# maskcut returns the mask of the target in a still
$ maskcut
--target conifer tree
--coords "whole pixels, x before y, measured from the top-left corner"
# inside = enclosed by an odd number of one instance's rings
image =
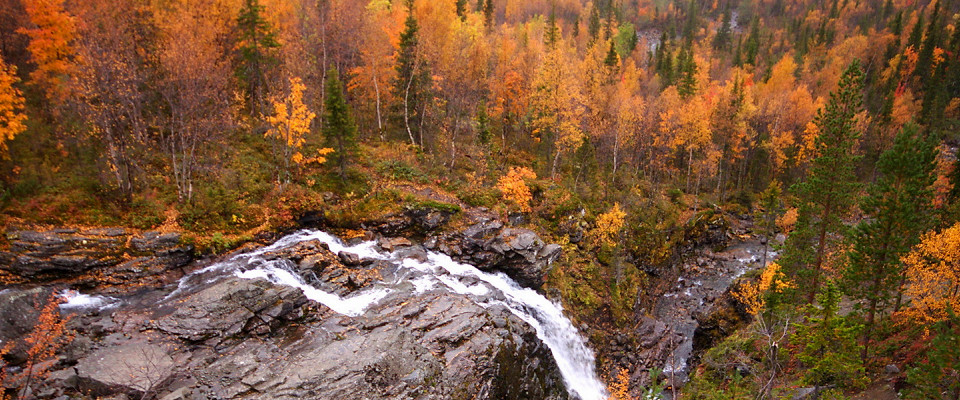
[[[237,46],[239,57],[236,73],[246,93],[250,114],[255,118],[259,118],[263,108],[263,103],[268,90],[267,86],[266,71],[276,65],[279,61],[276,55],[276,51],[280,46],[273,28],[263,15],[265,7],[256,0],[245,0],[244,4],[237,19],[237,25],[239,41]]]
[[[914,25],[908,38],[907,44],[908,48],[912,46],[915,50],[919,49],[923,36],[923,29],[924,19],[923,14],[920,14],[917,21]]]
[[[855,387],[864,384],[864,369],[862,360],[858,357],[859,349],[856,338],[861,326],[851,322],[847,317],[839,315],[839,305],[842,294],[839,288],[833,281],[828,281],[817,295],[819,307],[807,306],[807,322],[796,324],[796,330],[790,341],[798,346],[797,358],[806,368],[803,374],[803,381],[808,384],[819,386],[834,385],[842,387]]]
[[[338,72],[334,67],[329,69],[325,86],[326,93],[325,104],[325,114],[323,132],[329,148],[333,148],[334,152],[329,156],[337,165],[339,175],[342,181],[346,181],[346,169],[349,159],[357,152],[357,127],[353,119],[350,108],[346,101]]]
[[[889,305],[903,278],[903,268],[900,258],[919,242],[919,235],[928,229],[932,222],[932,192],[930,188],[935,178],[934,171],[937,152],[934,141],[921,136],[916,125],[908,124],[896,137],[892,148],[881,155],[876,167],[881,175],[877,181],[868,188],[868,195],[860,203],[861,211],[873,217],[860,223],[853,232],[853,248],[849,256],[850,262],[844,273],[849,295],[866,301],[867,305],[862,356],[866,360],[868,342],[872,333],[877,313]]]
[[[721,24],[716,33],[712,42],[713,47],[718,50],[725,49],[730,41],[732,16],[729,9],[725,9],[722,15],[722,19]]]
[[[598,38],[600,32],[601,26],[599,11],[596,4],[594,4],[590,12],[590,17],[588,21],[588,32],[590,36],[589,42],[592,43]]]
[[[559,29],[556,22],[556,16],[554,11],[551,11],[548,18],[546,30],[544,33],[544,42],[548,48],[553,48],[559,39],[560,37]]]
[[[692,45],[688,42],[681,50],[678,57],[677,74],[678,79],[677,86],[677,90],[681,97],[685,99],[695,95],[697,91],[697,83],[696,75],[698,71],[698,67],[693,58],[693,54]]]
[[[933,62],[934,49],[939,45],[939,35],[938,22],[941,3],[937,1],[931,14],[930,21],[927,25],[922,44],[919,49],[916,66],[914,73],[918,76],[926,78],[931,76],[931,69]],[[930,85],[925,84],[925,88],[929,89]],[[927,81],[934,83],[937,81]]]
[[[957,350],[960,346],[960,318],[950,309],[946,320],[937,323],[934,327],[936,334],[930,344],[926,360],[907,372],[907,380],[913,387],[905,393],[907,399],[929,400],[934,399],[960,399],[960,354]]]
[[[792,188],[799,201],[797,227],[788,238],[783,257],[781,261],[789,275],[795,276],[800,288],[806,288],[807,302],[812,302],[820,287],[822,271],[829,251],[838,234],[842,235],[846,229],[843,220],[855,203],[855,195],[859,187],[854,169],[860,157],[854,154],[854,147],[861,133],[855,129],[855,115],[861,110],[864,75],[858,60],[854,60],[842,75],[837,90],[831,94],[827,106],[819,111],[814,121],[820,132],[815,139],[814,145],[817,156],[813,159],[809,174],[805,181],[797,184]]]
[[[429,71],[420,53],[418,36],[419,28],[418,23],[413,13],[413,0],[407,0],[408,15],[405,21],[404,30],[400,35],[399,48],[397,52],[396,67],[397,74],[392,88],[394,97],[399,102],[394,106],[395,114],[411,143],[416,146],[424,146],[421,124],[423,116],[423,112],[428,94],[430,82]]]
[[[605,66],[612,70],[616,69],[619,62],[619,58],[615,48],[613,40],[611,40],[609,45],[609,49],[605,58],[603,62]]]

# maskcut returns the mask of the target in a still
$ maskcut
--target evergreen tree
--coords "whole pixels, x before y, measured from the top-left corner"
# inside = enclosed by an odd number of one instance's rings
[[[855,131],[855,115],[861,110],[864,75],[858,60],[854,60],[842,75],[837,90],[831,94],[827,106],[819,111],[814,121],[819,130],[814,144],[817,157],[812,160],[809,174],[806,180],[791,187],[799,201],[798,218],[796,228],[787,239],[782,264],[788,274],[797,278],[799,288],[807,289],[807,301],[812,302],[820,287],[822,270],[829,250],[836,235],[844,233],[846,228],[842,220],[855,203],[855,195],[860,186],[856,179],[855,169],[859,156],[854,155],[854,147],[862,132]]]
[[[796,357],[806,368],[803,374],[803,383],[818,386],[836,385],[842,387],[860,387],[865,381],[863,361],[858,357],[860,350],[856,339],[861,327],[839,314],[839,304],[842,294],[837,285],[831,281],[825,284],[822,291],[816,295],[819,307],[808,306],[806,311],[808,315],[806,323],[795,324],[795,332],[790,341],[798,346],[799,352]]]
[[[698,67],[693,57],[692,45],[688,42],[681,50],[677,62],[678,66],[677,71],[678,82],[677,83],[677,90],[681,97],[685,99],[695,95],[697,91],[697,83],[696,75],[698,71]]]
[[[919,235],[932,225],[932,185],[935,179],[934,171],[936,164],[936,142],[919,135],[917,125],[907,124],[896,137],[892,148],[881,155],[876,167],[881,176],[868,189],[868,194],[860,203],[860,210],[873,217],[858,224],[853,234],[853,248],[849,256],[850,262],[843,274],[849,288],[848,294],[857,299],[865,300],[867,305],[862,357],[866,360],[869,340],[875,324],[876,314],[887,307],[902,282],[903,268],[900,258],[919,242]]]
[[[721,24],[716,33],[712,42],[712,45],[715,49],[720,50],[725,49],[728,45],[730,41],[731,29],[731,13],[729,9],[723,11]]]
[[[547,47],[552,49],[560,38],[559,28],[556,21],[556,16],[554,11],[551,11],[548,18],[546,30],[544,33],[544,41]]]
[[[475,120],[477,135],[477,140],[479,144],[485,148],[489,145],[492,139],[492,127],[485,103],[481,102],[478,106]]]
[[[261,115],[266,94],[268,90],[265,72],[279,63],[275,52],[280,46],[275,33],[269,22],[263,16],[264,6],[260,5],[259,0],[246,0],[237,19],[237,25],[239,41],[238,45],[239,57],[236,73],[245,91],[251,116],[257,118]]]
[[[908,47],[912,46],[916,50],[920,48],[921,42],[923,38],[923,23],[924,19],[923,14],[920,14],[917,21],[913,27],[911,33],[908,38],[907,45]]]
[[[593,43],[598,37],[600,32],[601,26],[599,11],[595,4],[591,9],[590,13],[590,17],[588,21],[588,32],[590,36],[590,43]]]
[[[484,0],[482,11],[484,16],[484,20],[485,26],[489,28],[493,26],[494,18],[494,9],[493,0]]]
[[[960,319],[952,309],[948,309],[948,319],[937,323],[934,329],[936,335],[932,341],[928,350],[926,362],[922,362],[916,367],[907,372],[907,381],[914,387],[906,392],[906,398],[919,400],[946,399],[954,400],[960,398],[960,352],[956,351],[960,348]]]
[[[407,0],[408,14],[405,23],[405,28],[400,37],[399,48],[397,52],[396,68],[397,74],[392,88],[394,97],[399,100],[394,109],[395,113],[412,144],[423,147],[424,143],[421,127],[423,113],[429,93],[430,77],[428,68],[419,53],[418,24],[413,12],[413,0]]]
[[[465,20],[466,18],[466,14],[467,0],[456,0],[455,6],[457,15],[462,19],[460,20]]]
[[[346,101],[338,72],[334,67],[329,69],[325,86],[326,94],[324,103],[326,112],[323,131],[328,147],[333,148],[334,152],[329,156],[337,166],[339,175],[342,181],[346,181],[346,168],[350,158],[354,156],[357,150],[357,127],[353,119],[350,108]]]
[[[615,70],[618,65],[619,61],[619,57],[615,48],[613,39],[609,44],[609,49],[605,58],[603,62],[605,66],[611,70]]]
[[[755,18],[751,25],[751,29],[746,39],[743,44],[743,59],[741,60],[743,64],[748,64],[755,65],[757,56],[759,52],[760,40],[760,34],[759,19]]]
[[[933,56],[934,50],[939,44],[939,36],[938,21],[941,2],[937,1],[931,14],[930,19],[925,32],[922,45],[919,50],[916,66],[914,73],[915,75],[926,78],[931,76],[931,69],[933,61]],[[925,90],[930,87],[929,83],[937,84],[937,81],[927,81],[925,84]]]

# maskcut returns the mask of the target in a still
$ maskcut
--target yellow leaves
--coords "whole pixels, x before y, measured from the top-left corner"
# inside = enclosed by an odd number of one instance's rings
[[[619,203],[615,203],[613,207],[607,212],[602,214],[597,217],[595,227],[591,232],[591,236],[596,240],[598,244],[605,244],[609,246],[615,245],[620,232],[624,226],[626,214],[621,208]]]
[[[797,208],[790,208],[781,216],[777,219],[776,223],[781,232],[787,234],[792,231],[795,226],[796,225],[799,213]]]
[[[503,195],[506,200],[519,208],[523,212],[527,212],[531,211],[530,202],[533,198],[529,188],[526,183],[526,180],[536,179],[536,174],[528,168],[524,167],[511,167],[508,173],[499,179],[497,184],[497,188]]]
[[[925,323],[931,323],[943,320],[947,317],[946,309],[960,310],[960,222],[939,233],[933,232],[924,235],[921,242],[901,260],[906,265],[906,274],[909,284],[905,291],[905,297],[912,299],[911,304],[900,313],[910,320]]]
[[[780,266],[776,263],[772,263],[764,269],[758,281],[754,282],[741,283],[735,290],[731,291],[732,296],[743,305],[750,314],[755,315],[762,311],[766,305],[764,295],[768,290],[778,294],[784,289],[790,288],[794,287],[793,283],[784,279]]]
[[[610,393],[608,400],[633,400],[635,399],[629,395],[629,374],[627,369],[621,368],[614,382],[608,386],[608,390]]]
[[[1,57],[0,60],[0,158],[9,159],[9,142],[26,129],[24,122],[27,118],[23,111],[24,99],[20,91],[14,86],[19,80],[16,75],[16,68],[13,66],[8,66]]]
[[[293,152],[292,150],[301,148],[305,142],[305,135],[309,132],[312,121],[316,117],[315,113],[311,112],[303,102],[303,92],[305,87],[299,78],[290,78],[290,93],[287,98],[281,101],[274,102],[274,114],[267,118],[267,122],[274,127],[263,134],[268,138],[272,137],[283,143],[290,153],[290,157],[295,163],[300,164],[304,158],[299,152]]]

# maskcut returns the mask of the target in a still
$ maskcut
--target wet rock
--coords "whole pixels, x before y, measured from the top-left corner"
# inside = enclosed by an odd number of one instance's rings
[[[355,266],[361,264],[361,259],[357,254],[348,252],[341,251],[337,254],[343,264],[351,266]]]
[[[211,339],[218,341],[234,336],[245,334],[255,336],[265,331],[269,332],[283,320],[293,320],[304,314],[299,308],[308,302],[301,291],[292,287],[278,286],[262,280],[251,280],[229,277],[178,300],[174,310],[169,310],[172,306],[162,307],[155,312],[155,328],[190,342],[196,342]]]
[[[451,234],[440,239],[444,243],[437,246],[438,250],[448,254],[457,261],[472,264],[483,270],[491,270],[502,271],[524,287],[541,288],[548,268],[563,250],[557,245],[544,243],[536,233],[528,229],[514,228],[505,228],[502,222],[495,220],[488,220],[471,225],[460,233]]]

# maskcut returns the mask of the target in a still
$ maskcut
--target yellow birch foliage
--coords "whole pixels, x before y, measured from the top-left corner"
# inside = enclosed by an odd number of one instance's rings
[[[625,222],[626,213],[621,208],[619,203],[615,203],[609,211],[598,216],[596,220],[596,225],[591,234],[599,244],[605,244],[611,246],[616,244],[617,237]]]
[[[780,271],[781,267],[776,263],[772,263],[764,269],[758,281],[739,285],[737,289],[733,290],[731,293],[736,300],[741,303],[750,314],[755,315],[762,311],[765,305],[764,293],[770,290],[778,292],[784,289],[794,287],[791,282],[784,280],[784,276]]]
[[[9,159],[9,142],[26,129],[24,122],[27,118],[23,111],[24,99],[20,91],[14,86],[19,80],[16,75],[16,70],[15,66],[8,66],[1,57],[0,60],[0,158]]]
[[[931,232],[923,236],[921,242],[912,251],[901,259],[906,267],[906,274],[909,284],[904,293],[906,298],[912,299],[910,305],[901,312],[910,320],[925,323],[933,323],[947,318],[947,309],[960,310],[960,222],[939,233]]]
[[[300,151],[306,141],[305,137],[316,114],[310,111],[303,101],[303,92],[305,87],[299,78],[290,78],[290,95],[282,101],[274,102],[274,115],[267,118],[267,122],[273,127],[265,133],[265,137],[274,138],[282,144],[284,162],[291,161],[298,165],[313,163],[323,164],[326,160],[324,156],[334,151],[329,148],[321,148],[315,157],[306,157]]]
[[[629,391],[629,373],[627,369],[621,368],[614,382],[607,388],[610,393],[609,400],[634,400],[635,398],[630,396]]]
[[[528,168],[524,167],[511,167],[508,173],[499,179],[497,184],[497,188],[503,195],[506,200],[519,208],[523,212],[527,212],[531,211],[530,202],[533,198],[529,188],[525,181],[531,179],[536,179],[536,174]]]
[[[75,67],[72,58],[77,54],[72,44],[77,32],[75,19],[66,13],[63,6],[63,0],[24,0],[23,5],[32,25],[31,28],[18,28],[18,33],[27,35],[30,39],[27,49],[37,67],[30,75],[31,81],[43,90],[48,100],[61,102],[66,94],[66,83],[74,71]]]

